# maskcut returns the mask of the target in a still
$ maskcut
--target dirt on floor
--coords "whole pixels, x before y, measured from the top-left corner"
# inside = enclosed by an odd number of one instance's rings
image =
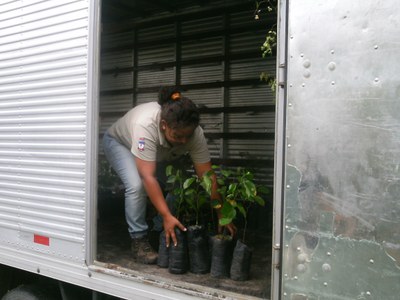
[[[127,230],[127,226],[123,216],[119,215],[105,217],[98,219],[98,251],[97,260],[105,265],[109,264],[113,268],[120,268],[133,270],[139,272],[145,276],[163,278],[177,282],[182,282],[196,285],[208,288],[212,288],[256,297],[263,299],[270,299],[271,271],[271,234],[265,231],[250,229],[247,232],[247,239],[248,243],[253,249],[252,261],[250,275],[248,281],[237,281],[227,278],[219,279],[211,277],[210,274],[195,274],[188,272],[184,274],[173,274],[169,273],[168,269],[158,267],[157,265],[147,265],[135,263],[131,256],[130,247],[130,240]],[[150,242],[157,251],[158,247],[158,235],[155,231],[150,233]]]

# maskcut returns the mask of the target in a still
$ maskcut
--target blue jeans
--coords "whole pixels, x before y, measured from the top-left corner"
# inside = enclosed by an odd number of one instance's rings
[[[125,216],[128,227],[128,231],[132,238],[138,238],[147,234],[148,228],[146,217],[147,195],[144,189],[141,178],[138,172],[135,161],[134,156],[127,147],[120,143],[106,132],[103,138],[103,150],[107,159],[122,181],[125,188]]]
[[[127,147],[120,143],[106,132],[104,135],[102,143],[103,145],[103,150],[107,159],[122,181],[125,188],[125,216],[131,238],[139,238],[147,234],[148,226],[146,219],[147,193],[146,193],[136,166],[134,156]],[[165,164],[157,164],[157,177],[162,188],[164,187],[164,182],[166,181],[165,170]],[[153,230],[160,231],[163,229],[163,221],[161,216],[158,215],[152,219],[154,224]],[[166,198],[167,205],[172,213],[174,212],[174,197],[172,195],[168,194]]]

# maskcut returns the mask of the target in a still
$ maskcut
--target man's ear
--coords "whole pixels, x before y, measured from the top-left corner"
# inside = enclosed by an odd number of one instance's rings
[[[164,130],[166,129],[167,124],[165,120],[161,120],[160,123],[161,129]]]

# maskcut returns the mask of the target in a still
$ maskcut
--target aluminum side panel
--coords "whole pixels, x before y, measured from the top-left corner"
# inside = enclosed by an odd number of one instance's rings
[[[39,253],[43,257],[55,258],[83,264],[85,259],[86,237],[85,225],[88,181],[87,173],[88,167],[87,155],[89,148],[88,124],[90,116],[88,112],[89,61],[88,49],[89,17],[88,1],[13,1],[0,5],[0,190],[0,247],[11,248],[17,252]]]

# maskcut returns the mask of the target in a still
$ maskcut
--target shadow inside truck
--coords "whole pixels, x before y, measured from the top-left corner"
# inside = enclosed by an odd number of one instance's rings
[[[162,268],[156,265],[136,264],[132,257],[130,249],[130,240],[124,215],[123,193],[107,193],[99,196],[99,205],[97,259],[99,265],[125,274],[132,270],[132,277],[141,278],[148,282],[162,282],[164,286],[194,290],[205,294],[214,293],[216,289],[269,300],[270,294],[271,274],[271,233],[272,207],[267,206],[253,213],[257,215],[250,218],[255,221],[249,224],[247,232],[247,239],[253,250],[250,276],[248,280],[240,282],[228,278],[216,279],[209,274],[195,274],[188,272],[179,275],[169,273],[168,268]],[[150,231],[150,241],[154,249],[158,250],[159,232]],[[148,223],[150,224],[155,212],[151,205],[148,205]]]

